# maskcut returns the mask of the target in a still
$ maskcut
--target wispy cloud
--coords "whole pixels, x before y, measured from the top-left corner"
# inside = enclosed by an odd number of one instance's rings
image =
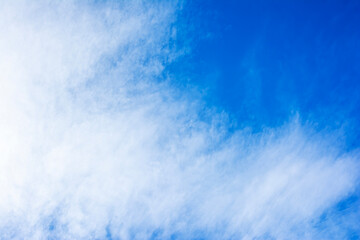
[[[176,18],[179,4],[127,2],[86,4],[70,2],[53,3],[49,1],[28,2],[24,1],[5,1],[0,4],[0,233],[1,239],[109,239],[190,238],[203,237],[211,239],[237,238],[250,239],[257,237],[286,239],[298,237],[311,238],[321,235],[322,229],[316,226],[320,218],[339,202],[353,193],[358,185],[359,173],[358,153],[344,153],[334,134],[312,132],[310,127],[302,125],[295,120],[279,129],[268,129],[256,134],[246,129],[231,133],[227,131],[228,124],[225,114],[209,108],[199,100],[170,86],[165,79],[160,80],[165,66],[180,53],[171,44],[175,38]],[[328,225],[325,230],[342,234],[346,231]],[[345,221],[348,225],[356,221],[356,217]],[[328,214],[330,221],[337,216]]]

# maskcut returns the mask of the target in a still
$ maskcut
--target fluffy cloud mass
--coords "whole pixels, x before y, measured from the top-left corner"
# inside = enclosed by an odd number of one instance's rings
[[[347,230],[335,228],[336,224],[346,224],[347,229],[357,229],[352,225],[360,215],[359,210],[354,214],[343,213],[333,207],[356,192],[360,172],[357,152],[344,152],[335,135],[323,132],[317,133],[295,120],[278,129],[266,129],[258,134],[248,129],[228,130],[229,123],[225,114],[210,107],[186,91],[174,88],[163,69],[183,52],[175,46],[177,17],[182,5],[177,3],[119,2],[98,3],[37,1],[1,1],[0,6],[0,239],[239,239],[270,238],[283,239],[324,237],[326,232],[342,238]]]

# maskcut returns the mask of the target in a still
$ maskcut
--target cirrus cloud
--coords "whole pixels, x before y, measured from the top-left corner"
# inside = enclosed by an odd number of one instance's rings
[[[310,126],[301,124],[295,119],[279,129],[266,129],[259,134],[245,128],[230,133],[226,114],[212,108],[185,91],[174,88],[163,76],[165,66],[182,54],[173,43],[176,36],[176,13],[181,10],[181,4],[133,2],[79,3],[68,1],[53,3],[49,1],[6,1],[0,4],[0,133],[0,237],[4,239],[179,239],[204,238],[208,239],[301,238],[323,237],[323,232],[334,232],[333,237],[343,237],[347,230],[337,229],[329,223],[338,216],[330,213],[323,222],[321,218],[343,200],[355,192],[358,186],[359,170],[358,153],[344,152],[335,134],[313,132]],[[355,212],[355,217],[342,220],[342,224],[351,225],[359,215]],[[320,222],[326,227],[320,228],[315,225]]]

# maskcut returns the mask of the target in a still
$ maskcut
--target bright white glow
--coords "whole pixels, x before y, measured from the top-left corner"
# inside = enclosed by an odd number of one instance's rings
[[[295,121],[279,129],[267,130],[258,135],[246,130],[230,133],[225,130],[227,123],[224,114],[208,109],[207,118],[199,116],[204,107],[201,102],[184,93],[180,93],[162,81],[157,81],[165,66],[180,53],[168,42],[175,37],[174,23],[178,6],[174,4],[121,3],[88,5],[69,2],[56,3],[49,1],[2,1],[0,7],[0,239],[95,239],[99,238],[148,239],[156,232],[159,238],[168,238],[174,233],[186,240],[200,233],[211,239],[239,238],[248,239],[264,236],[291,239],[299,235],[312,238],[317,230],[311,225],[323,212],[351,193],[357,185],[359,172],[356,153],[343,154],[331,137],[312,133],[308,128]]]

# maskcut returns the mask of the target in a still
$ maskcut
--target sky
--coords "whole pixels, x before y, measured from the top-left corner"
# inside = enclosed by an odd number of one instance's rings
[[[360,3],[356,1],[241,1],[95,1],[3,0],[0,7],[0,239],[289,239],[360,239],[360,156],[359,152],[360,102]]]
[[[191,4],[191,8],[184,11],[189,15],[195,15],[194,27],[202,30],[194,30],[197,45],[191,57],[189,70],[201,75],[192,80],[211,91],[210,98],[225,108],[240,122],[258,127],[282,125],[291,114],[298,113],[305,119],[338,128],[346,122],[356,125],[359,120],[359,80],[359,68],[360,54],[358,50],[360,33],[358,29],[360,7],[358,1],[279,1],[275,2],[257,0],[251,1],[197,1]],[[355,135],[352,144],[356,145]]]

